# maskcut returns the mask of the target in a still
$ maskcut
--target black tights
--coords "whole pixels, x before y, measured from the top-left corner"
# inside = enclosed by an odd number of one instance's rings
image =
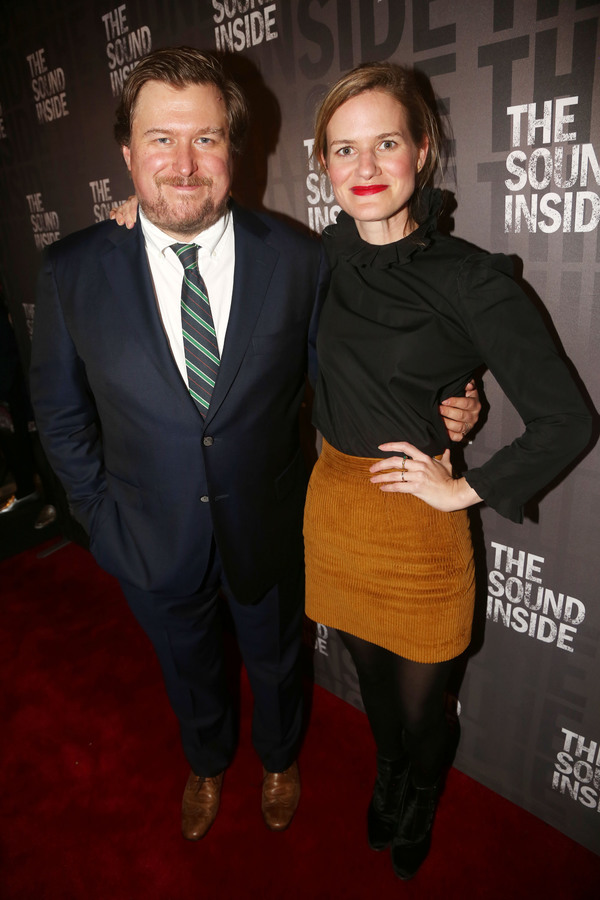
[[[388,760],[399,759],[405,752],[410,758],[412,776],[417,786],[428,786],[437,779],[445,762],[448,740],[447,726],[444,709],[444,692],[454,660],[430,664],[410,661],[374,644],[340,631],[340,637],[348,650],[356,667],[363,701],[376,744],[378,755]]]

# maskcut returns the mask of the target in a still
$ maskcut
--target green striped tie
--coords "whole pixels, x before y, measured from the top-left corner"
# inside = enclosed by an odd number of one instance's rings
[[[184,270],[181,297],[181,313],[187,376],[190,393],[203,416],[207,414],[220,363],[220,358],[211,310],[206,287],[198,268],[198,248],[196,244],[175,244],[170,246],[179,258]]]

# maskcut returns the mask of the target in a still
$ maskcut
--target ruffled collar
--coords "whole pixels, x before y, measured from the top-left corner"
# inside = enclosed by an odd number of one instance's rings
[[[395,264],[406,264],[417,251],[425,249],[431,241],[431,233],[436,227],[438,215],[442,204],[442,193],[440,189],[424,188],[421,195],[420,215],[421,223],[411,234],[395,242],[382,245],[375,245],[362,240],[352,217],[342,211],[338,215],[335,225],[327,226],[322,235],[326,252],[333,267],[339,259],[345,259],[355,266],[371,266],[377,268],[385,268]]]

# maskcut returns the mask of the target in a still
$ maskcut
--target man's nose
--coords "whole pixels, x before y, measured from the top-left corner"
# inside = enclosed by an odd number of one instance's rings
[[[197,163],[194,148],[191,143],[182,143],[178,145],[174,166],[177,172],[184,176],[188,176],[197,170]]]

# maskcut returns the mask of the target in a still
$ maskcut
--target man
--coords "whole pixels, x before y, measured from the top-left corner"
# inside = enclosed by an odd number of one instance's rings
[[[229,201],[234,155],[239,149],[247,121],[245,99],[212,58],[194,49],[159,49],[140,61],[125,84],[115,130],[140,203],[141,215],[132,231],[105,221],[48,247],[39,286],[31,375],[37,423],[52,464],[67,489],[74,513],[90,533],[90,548],[101,566],[118,578],[131,609],[155,647],[191,769],[182,803],[182,831],[190,841],[204,837],[217,815],[224,771],[233,758],[235,730],[226,682],[217,604],[221,592],[229,605],[254,696],[253,743],[263,763],[262,813],[268,828],[281,831],[289,825],[299,802],[300,784],[296,761],[301,723],[301,690],[298,662],[303,604],[301,523],[306,480],[298,439],[298,413],[304,389],[309,325],[328,281],[319,245],[264,214],[251,214]]]

